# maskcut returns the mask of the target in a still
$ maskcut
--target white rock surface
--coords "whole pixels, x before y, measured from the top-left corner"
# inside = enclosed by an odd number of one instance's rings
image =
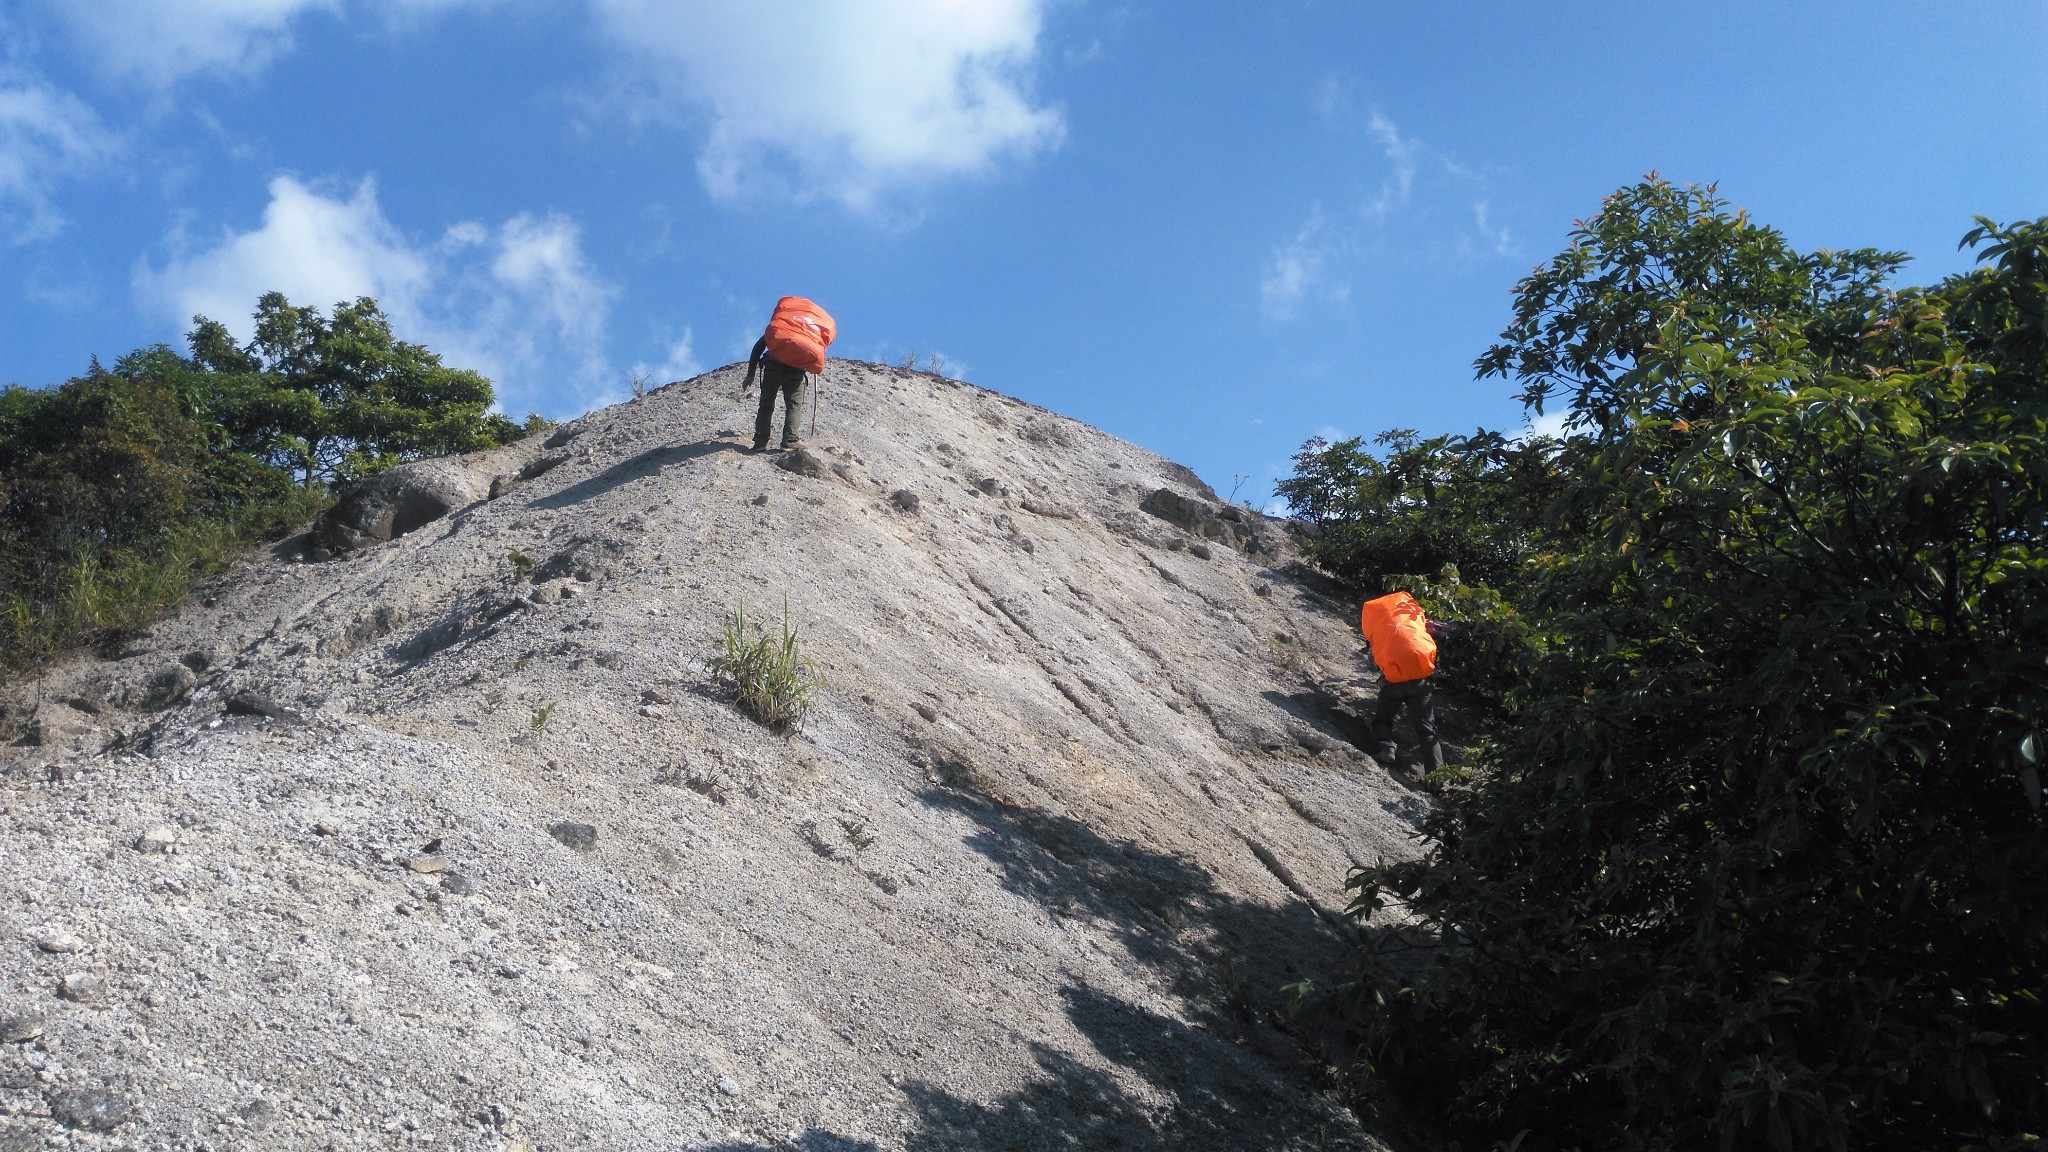
[[[1215,503],[1187,470],[1073,421],[966,385],[879,366],[832,363],[810,479],[743,451],[752,405],[729,367],[575,421],[489,499],[340,562],[306,563],[294,541],[240,567],[117,660],[79,659],[7,691],[5,716],[20,739],[40,700],[106,699],[93,747],[64,750],[18,740],[0,752],[0,1018],[19,1039],[0,1044],[0,1139],[133,1148],[930,1149],[970,1148],[1297,1149],[1383,1146],[1317,1087],[1316,1061],[1286,1028],[1281,985],[1340,973],[1339,939],[1278,876],[1334,907],[1351,863],[1409,852],[1422,802],[1352,747],[1325,704],[1371,697],[1349,613],[1290,577],[1284,532],[1247,519],[1276,549],[1249,556],[1139,510],[1157,488]],[[830,683],[815,718],[792,739],[769,734],[711,689],[702,660],[734,607],[773,625],[784,609]],[[152,676],[203,667],[184,700],[146,712]],[[282,718],[225,714],[234,692],[258,692],[286,710]]]

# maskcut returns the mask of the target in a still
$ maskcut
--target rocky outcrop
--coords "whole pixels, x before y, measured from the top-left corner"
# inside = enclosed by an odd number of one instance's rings
[[[388,541],[489,496],[490,491],[456,460],[429,460],[401,465],[371,477],[345,492],[339,501],[319,518],[313,532],[313,544],[337,555]]]
[[[1227,503],[1212,503],[1186,496],[1167,488],[1158,488],[1139,505],[1143,510],[1178,527],[1198,538],[1219,542],[1247,556],[1271,549],[1259,524],[1257,514]]]

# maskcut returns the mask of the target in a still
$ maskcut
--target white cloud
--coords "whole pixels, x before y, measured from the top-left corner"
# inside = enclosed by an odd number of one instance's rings
[[[1309,217],[1294,238],[1277,249],[1268,265],[1260,285],[1262,309],[1269,318],[1282,321],[1291,318],[1295,308],[1309,289],[1322,281],[1328,241],[1324,234],[1327,227],[1320,205],[1312,207]]]
[[[1569,407],[1546,412],[1526,418],[1524,427],[1518,439],[1527,440],[1540,437],[1561,438],[1566,434],[1571,413]]]
[[[62,228],[64,219],[51,201],[52,186],[59,178],[84,170],[115,155],[120,143],[92,109],[67,92],[20,73],[0,72],[0,235],[17,244],[47,237]]]
[[[694,353],[692,332],[686,328],[681,338],[670,343],[663,361],[655,366],[642,361],[634,364],[627,375],[642,378],[650,388],[694,377],[704,370]]]
[[[242,340],[253,334],[250,313],[259,295],[276,289],[298,304],[323,306],[364,296],[377,297],[402,338],[426,344],[453,366],[475,368],[495,380],[507,410],[536,406],[548,398],[581,402],[607,394],[612,375],[605,360],[606,327],[614,291],[600,280],[581,252],[579,229],[567,217],[521,214],[494,228],[472,220],[453,225],[436,244],[413,244],[381,213],[374,182],[366,179],[345,196],[331,195],[287,176],[273,180],[261,225],[192,251],[189,240],[173,239],[177,254],[161,268],[140,267],[135,288],[146,304],[181,325],[196,313],[221,321]]]
[[[742,5],[705,0],[591,0],[603,28],[666,100],[709,113],[709,136],[697,159],[700,179],[715,197],[731,198],[766,189],[802,196],[825,194],[860,209],[873,208],[885,191],[938,178],[986,172],[1004,158],[1026,158],[1057,145],[1064,130],[1059,112],[1034,103],[1030,87],[1045,0],[765,0]]]
[[[291,24],[300,14],[316,11],[339,12],[340,0],[45,0],[90,50],[98,66],[108,75],[162,88],[194,74],[244,74],[256,71],[292,48]]]
[[[1367,257],[1448,254],[1464,260],[1517,256],[1512,234],[1483,195],[1489,176],[1433,149],[1417,138],[1404,135],[1394,121],[1375,109],[1359,124],[1350,110],[1343,86],[1335,79],[1324,82],[1316,102],[1318,114],[1344,132],[1361,129],[1376,147],[1387,167],[1376,190],[1343,212],[1327,213],[1320,202],[1312,207],[1305,223],[1292,238],[1276,247],[1259,281],[1261,309],[1269,320],[1288,321],[1311,296],[1339,304],[1349,299],[1347,274]]]

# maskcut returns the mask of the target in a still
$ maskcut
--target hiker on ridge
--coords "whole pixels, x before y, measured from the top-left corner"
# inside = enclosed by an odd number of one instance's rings
[[[1445,761],[1435,724],[1432,679],[1436,663],[1437,647],[1422,607],[1409,592],[1400,591],[1364,603],[1361,613],[1361,629],[1384,680],[1379,694],[1372,723],[1373,734],[1378,743],[1376,757],[1389,771],[1397,765],[1398,747],[1394,737],[1394,720],[1405,704],[1421,745],[1427,771],[1442,767]]]
[[[783,396],[785,414],[781,449],[790,450],[802,447],[800,434],[806,376],[824,371],[826,349],[836,337],[836,325],[827,313],[809,300],[794,296],[780,299],[764,334],[753,346],[741,392],[743,396],[751,387],[758,367],[761,372],[762,386],[752,447],[756,453],[767,448],[778,392]]]

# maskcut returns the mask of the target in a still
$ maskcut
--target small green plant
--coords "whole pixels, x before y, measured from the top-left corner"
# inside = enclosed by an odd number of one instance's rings
[[[520,581],[526,580],[536,564],[535,559],[514,548],[508,554],[507,558],[514,571],[515,580]]]
[[[533,737],[537,739],[544,734],[558,706],[558,702],[551,701],[541,707],[536,709],[530,721],[530,730]]]
[[[645,371],[631,372],[628,377],[633,398],[636,402],[644,397],[653,374]]]
[[[772,730],[785,734],[800,726],[825,684],[817,664],[799,651],[796,632],[789,624],[786,601],[778,635],[772,635],[746,618],[743,608],[735,607],[731,620],[720,630],[716,649],[707,662],[707,669],[719,687],[732,692],[741,709]]]

